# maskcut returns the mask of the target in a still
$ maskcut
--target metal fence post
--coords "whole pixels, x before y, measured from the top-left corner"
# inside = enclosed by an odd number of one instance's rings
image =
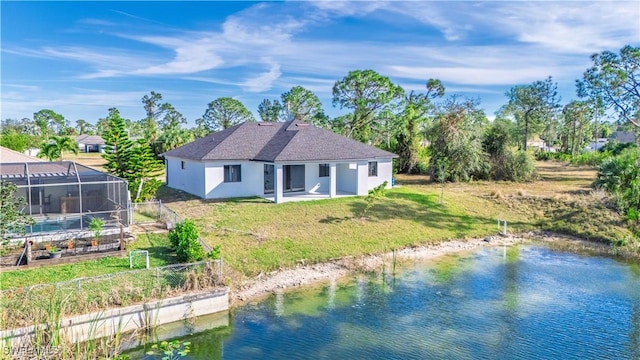
[[[219,282],[222,283],[223,265],[223,259],[224,258],[220,257],[219,262]]]
[[[162,204],[161,200],[158,200],[158,216],[157,220],[161,220],[162,218]]]

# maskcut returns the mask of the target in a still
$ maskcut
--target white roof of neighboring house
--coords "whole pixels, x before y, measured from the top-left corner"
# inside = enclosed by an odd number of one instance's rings
[[[0,163],[6,163],[29,162],[42,162],[45,160],[30,156],[24,154],[11,149],[0,146]]]

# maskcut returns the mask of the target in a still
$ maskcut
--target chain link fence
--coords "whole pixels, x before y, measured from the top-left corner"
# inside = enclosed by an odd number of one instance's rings
[[[181,217],[174,211],[164,204],[160,200],[145,202],[137,203],[131,203],[131,212],[133,215],[133,224],[158,223],[163,224],[166,229],[170,230],[174,228],[176,224],[184,222],[184,219]],[[199,237],[198,239],[205,253],[207,253],[213,249]]]
[[[41,284],[23,288],[9,289],[0,291],[0,302],[3,308],[0,326],[4,329],[13,328],[48,322],[51,314],[68,315],[88,313],[112,307],[126,306],[152,299],[162,299],[186,292],[206,290],[223,286],[223,260],[209,260],[190,264],[175,264],[157,268],[133,270],[49,284]]]

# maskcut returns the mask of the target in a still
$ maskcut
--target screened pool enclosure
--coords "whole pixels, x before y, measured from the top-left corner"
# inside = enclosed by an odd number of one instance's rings
[[[68,161],[58,162],[6,163],[0,164],[0,178],[13,183],[18,187],[17,196],[25,197],[27,205],[22,211],[35,219],[36,224],[27,228],[27,234],[76,230],[88,230],[90,221],[94,218],[99,218],[103,220],[105,229],[122,225],[128,226],[130,221],[129,210],[129,195],[126,181],[117,177]]]

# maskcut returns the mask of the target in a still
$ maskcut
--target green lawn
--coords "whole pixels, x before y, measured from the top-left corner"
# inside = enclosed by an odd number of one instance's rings
[[[366,204],[363,197],[353,197],[316,201],[292,202],[276,205],[253,199],[224,202],[207,202],[196,200],[168,204],[187,218],[193,219],[201,230],[201,235],[209,245],[221,245],[224,259],[227,264],[247,275],[270,271],[282,267],[292,267],[299,263],[315,263],[341,257],[386,252],[395,249],[449,240],[484,236],[497,232],[497,218],[508,218],[511,231],[521,231],[534,228],[534,224],[523,214],[507,213],[503,207],[491,200],[463,194],[445,194],[444,204],[440,206],[439,193],[432,188],[423,188],[416,186],[403,186],[389,191],[364,217],[362,212]]]

